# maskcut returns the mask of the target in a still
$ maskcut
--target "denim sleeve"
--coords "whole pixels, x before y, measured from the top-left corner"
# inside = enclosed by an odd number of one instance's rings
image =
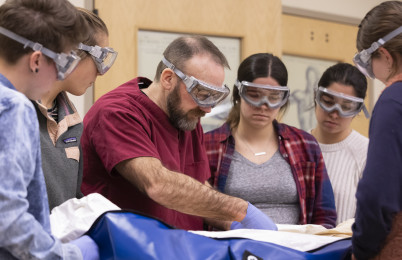
[[[39,131],[36,113],[31,103],[24,97],[16,94],[8,98],[0,97],[0,206],[0,259],[83,259],[77,246],[67,244],[65,245],[50,235],[49,212],[45,185],[41,165]]]

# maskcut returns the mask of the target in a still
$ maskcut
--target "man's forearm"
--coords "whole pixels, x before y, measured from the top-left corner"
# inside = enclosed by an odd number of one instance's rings
[[[155,158],[137,158],[140,160],[134,159],[129,161],[116,167],[119,172],[139,189],[144,192],[152,199],[156,202],[166,207],[185,213],[198,216],[226,221],[239,221],[243,220],[247,212],[248,203],[244,200],[221,193],[209,187],[186,175],[168,170]],[[136,172],[133,174],[134,168]]]

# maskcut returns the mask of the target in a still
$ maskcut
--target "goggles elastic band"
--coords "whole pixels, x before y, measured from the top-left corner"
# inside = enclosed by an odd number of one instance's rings
[[[402,33],[402,26],[401,26],[389,33],[387,35],[372,43],[370,47],[359,52],[354,56],[353,60],[355,64],[360,71],[364,74],[372,79],[376,78],[375,77],[373,73],[371,68],[367,67],[371,66],[369,61],[370,61],[372,53],[373,53],[380,47],[393,38]]]
[[[57,70],[57,79],[62,80],[66,78],[75,68],[77,66],[80,59],[73,51],[68,55],[64,53],[56,53],[45,47],[41,44],[36,42],[33,42],[19,35],[18,35],[11,31],[0,26],[0,33],[7,37],[16,41],[22,44],[24,48],[29,47],[35,51],[40,51],[45,55],[50,58],[55,62]]]

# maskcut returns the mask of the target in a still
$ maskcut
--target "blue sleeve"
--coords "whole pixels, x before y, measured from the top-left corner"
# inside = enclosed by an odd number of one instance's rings
[[[336,225],[337,215],[333,190],[326,168],[322,154],[318,143],[316,143],[316,159],[317,157],[316,164],[315,189],[316,195],[314,206],[314,210],[312,218],[313,219],[312,223],[322,225],[327,228],[334,228]]]
[[[30,102],[17,95],[8,99],[0,96],[0,204],[0,259],[9,259],[13,256],[17,259],[62,259],[66,257],[73,257],[69,259],[81,259],[81,253],[77,247],[69,244],[63,245],[57,240],[51,236],[47,203],[46,189],[41,168],[39,130],[36,113]]]
[[[391,229],[392,219],[395,213],[401,211],[402,163],[402,110],[401,95],[394,87],[393,90],[385,90],[376,105],[370,124],[368,153],[366,165],[362,178],[358,186],[356,195],[357,201],[357,206],[355,222],[353,226],[353,250],[357,259],[367,259],[376,255],[380,249]]]

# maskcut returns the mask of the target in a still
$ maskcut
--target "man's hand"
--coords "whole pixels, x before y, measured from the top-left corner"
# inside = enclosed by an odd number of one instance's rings
[[[234,221],[231,225],[231,230],[236,229],[256,229],[273,230],[277,231],[277,227],[273,221],[265,214],[250,203],[248,202],[247,214],[246,215],[244,219],[240,222]]]

